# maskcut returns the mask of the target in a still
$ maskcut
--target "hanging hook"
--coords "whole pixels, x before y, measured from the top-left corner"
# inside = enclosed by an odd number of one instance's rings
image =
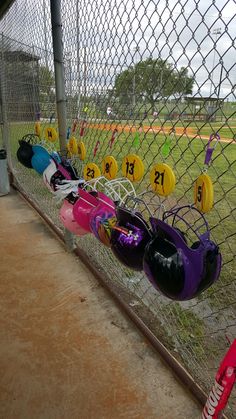
[[[220,135],[218,133],[214,133],[210,135],[207,145],[207,148],[205,158],[204,164],[207,165],[209,165],[210,162],[212,157],[213,152],[217,145],[217,144],[220,140]],[[215,139],[216,141],[213,147],[210,147],[211,142]]]

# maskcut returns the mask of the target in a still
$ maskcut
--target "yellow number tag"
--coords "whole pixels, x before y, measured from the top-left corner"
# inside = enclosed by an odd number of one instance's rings
[[[83,176],[86,181],[87,179],[87,181],[101,176],[101,173],[99,167],[94,163],[87,163],[84,168],[83,172]]]
[[[128,178],[131,182],[140,181],[142,178],[144,174],[144,165],[140,157],[134,154],[131,154],[126,156],[123,160],[122,165],[122,173],[124,177]]]
[[[76,155],[78,154],[78,150],[77,141],[75,137],[71,137],[68,142],[67,145],[67,149],[70,155]]]
[[[85,160],[86,154],[86,149],[83,141],[78,141],[78,155],[81,161],[82,159],[82,161]]]
[[[117,162],[113,156],[105,156],[102,162],[102,173],[106,178],[110,180],[116,178],[116,177],[118,170],[118,166]]]
[[[58,139],[58,135],[56,129],[51,127],[47,127],[45,130],[45,136],[46,140],[50,142],[54,142]]]
[[[194,184],[194,202],[197,209],[204,213],[208,212],[212,209],[214,201],[214,191],[212,181],[208,174],[201,174],[197,179]]]
[[[176,182],[175,175],[171,167],[164,163],[160,163],[155,165],[152,169],[150,173],[150,180],[151,186],[154,192],[159,195],[163,196],[167,196],[172,193],[175,187]]]
[[[41,134],[41,129],[40,122],[36,122],[35,125],[35,133],[39,138]]]

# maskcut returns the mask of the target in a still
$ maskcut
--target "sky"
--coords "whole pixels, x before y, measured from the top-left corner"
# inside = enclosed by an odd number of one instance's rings
[[[133,63],[150,57],[163,59],[173,64],[176,69],[186,66],[195,79],[194,95],[209,96],[210,92],[214,92],[214,84],[217,92],[221,74],[222,78],[220,96],[235,100],[236,70],[235,58],[236,15],[236,0],[125,0],[80,0],[78,8],[76,0],[61,0],[63,28],[63,37],[66,62],[66,77],[73,81],[73,90],[77,88],[78,73],[82,78],[87,90],[97,90],[113,86],[116,75]],[[52,66],[52,53],[45,54],[44,49],[52,50],[52,45],[50,27],[50,8],[48,0],[17,0],[0,24],[0,31],[17,40],[34,47],[38,54]]]

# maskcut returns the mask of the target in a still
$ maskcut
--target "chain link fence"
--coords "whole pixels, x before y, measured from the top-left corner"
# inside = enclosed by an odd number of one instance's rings
[[[216,371],[230,341],[236,336],[235,228],[236,132],[235,64],[236,2],[232,0],[206,1],[197,0],[151,1],[116,0],[104,2],[92,0],[78,2],[61,0],[63,27],[65,85],[67,100],[67,127],[76,123],[75,137],[83,141],[86,148],[86,158],[83,162],[74,156],[73,161],[81,175],[85,163],[92,161],[100,167],[103,157],[110,154],[117,159],[120,177],[122,160],[129,153],[136,153],[144,161],[145,171],[142,181],[135,183],[137,193],[150,189],[149,180],[150,169],[158,162],[165,162],[172,167],[176,176],[176,189],[170,196],[161,200],[167,208],[193,202],[193,183],[203,170],[206,144],[211,133],[217,133],[222,137],[214,152],[212,163],[208,171],[213,181],[215,197],[214,207],[207,215],[213,238],[219,245],[223,256],[223,267],[219,281],[197,298],[186,302],[177,303],[169,300],[157,293],[143,274],[133,272],[120,265],[107,248],[103,247],[90,235],[77,239],[78,246],[83,248],[92,262],[109,277],[110,282],[172,353],[186,368],[207,393],[210,389]],[[42,142],[46,126],[57,127],[50,13],[49,0],[32,1],[16,0],[0,23],[1,43],[1,113],[6,109],[10,141],[12,169],[19,186],[50,216],[55,224],[62,228],[58,216],[59,206],[44,186],[42,178],[32,171],[23,168],[16,160],[17,141],[27,133],[34,132],[36,120],[40,120]],[[228,418],[235,418],[236,412],[235,390],[227,409]],[[164,159],[161,147],[170,139],[170,154]],[[48,148],[56,150],[60,146],[56,143],[45,143]],[[111,140],[115,129],[117,134],[111,147]],[[85,129],[82,136],[82,125]]]

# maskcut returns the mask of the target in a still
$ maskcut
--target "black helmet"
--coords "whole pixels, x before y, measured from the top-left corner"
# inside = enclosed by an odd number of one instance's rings
[[[31,160],[34,154],[33,150],[32,145],[37,143],[38,142],[38,138],[39,137],[34,134],[27,134],[20,140],[19,141],[19,147],[16,154],[17,156],[18,161],[23,165],[28,168],[32,168],[32,165]]]
[[[176,208],[164,213],[163,220],[158,220],[152,219],[152,225],[156,224],[155,227],[156,232],[154,238],[147,244],[144,255],[143,268],[148,278],[155,288],[171,299],[178,300],[187,300],[195,297],[214,283],[218,279],[221,268],[221,255],[218,247],[210,238],[210,233],[208,225],[203,215],[196,208],[189,206]],[[190,245],[187,244],[187,235],[190,231],[196,238],[194,242]],[[194,211],[198,213],[199,217],[199,227],[197,227],[197,221],[192,219],[192,213],[189,211]],[[183,222],[186,227],[184,232],[180,231],[176,226],[179,221]],[[183,208],[185,212],[184,217],[180,213]],[[167,223],[172,217],[172,221],[171,225]],[[202,233],[198,233],[201,227]]]

